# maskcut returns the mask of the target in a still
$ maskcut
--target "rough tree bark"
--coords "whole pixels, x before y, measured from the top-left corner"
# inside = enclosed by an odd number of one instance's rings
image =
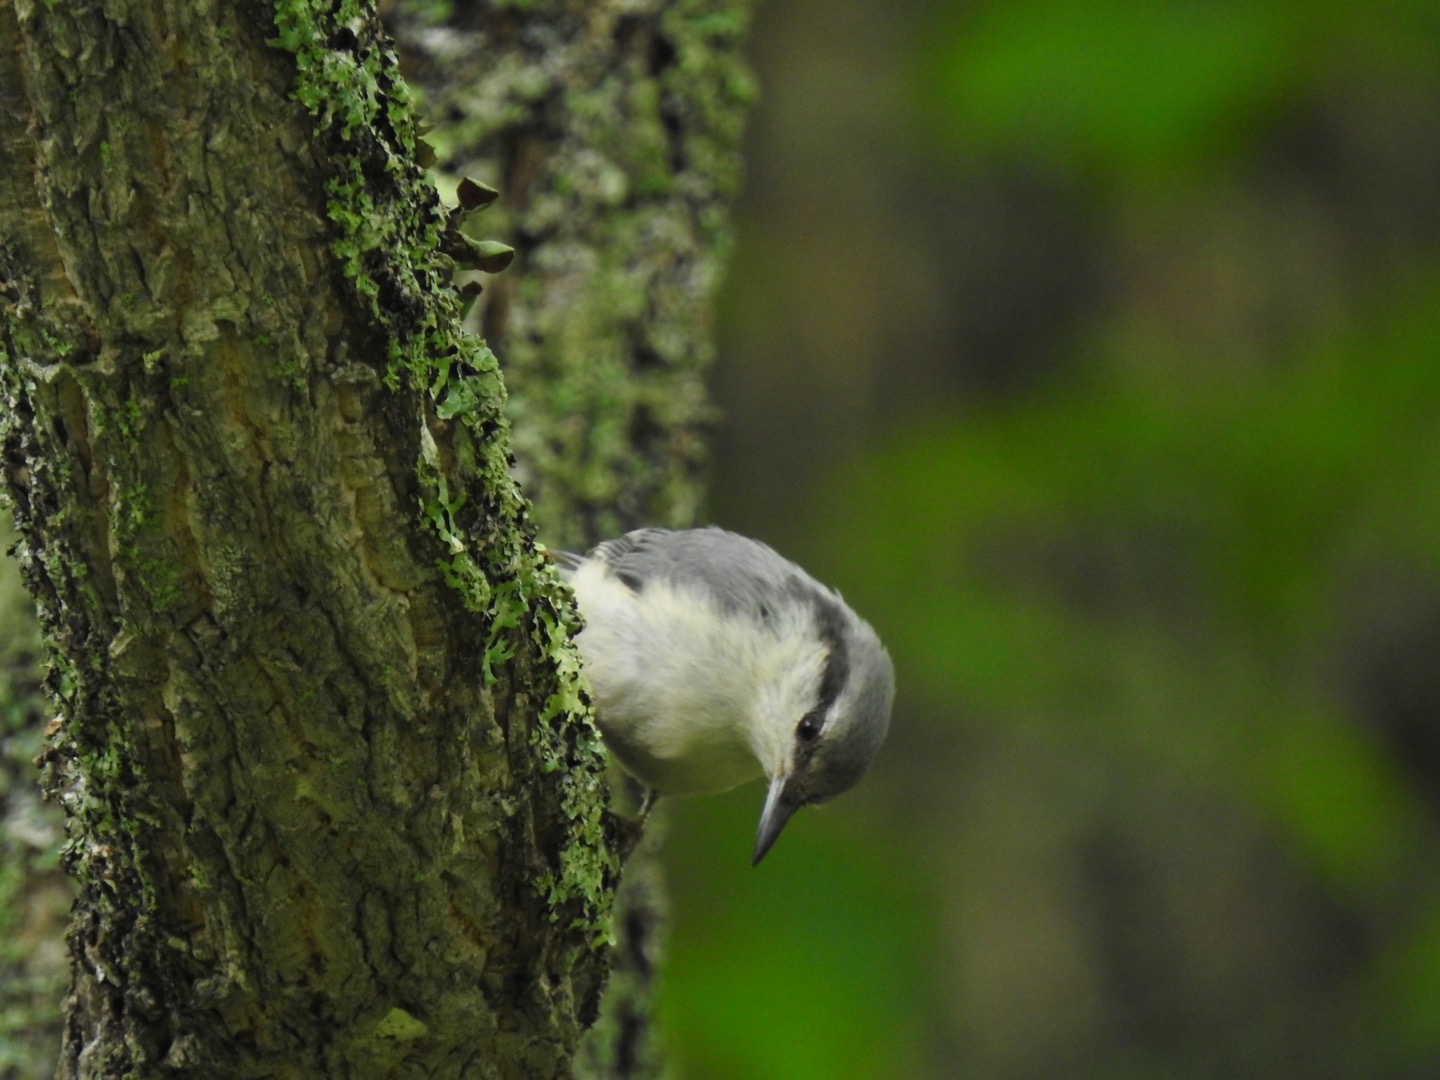
[[[755,88],[742,54],[753,0],[536,0],[511,2],[392,0],[390,10],[408,80],[420,90],[441,177],[479,176],[499,188],[503,197],[483,223],[517,249],[515,265],[481,296],[475,316],[504,364],[517,457],[542,537],[553,545],[584,545],[642,524],[692,525],[699,513],[706,428],[712,417],[703,378],[713,358],[713,298],[731,246],[730,210],[741,182],[740,138]]]
[[[742,55],[751,0],[529,0],[525,4],[400,0],[386,7],[408,79],[420,90],[443,185],[468,175],[485,178],[503,193],[494,213],[482,222],[518,250],[514,266],[485,289],[473,318],[504,364],[519,469],[545,543],[579,549],[642,524],[692,525],[699,513],[705,430],[712,418],[703,379],[713,355],[711,332],[714,295],[730,245],[730,208],[740,185],[740,137],[754,87]],[[594,1078],[653,1078],[664,1071],[650,1009],[666,905],[657,852],[664,802],[649,822],[646,843],[628,861],[617,901],[615,966],[599,1022],[582,1043],[580,1073]]]
[[[68,810],[67,860],[81,886],[69,940],[73,967],[61,1076],[564,1076],[603,979],[605,934],[616,863],[603,829],[601,762],[568,638],[567,596],[528,537],[522,501],[509,476],[502,389],[493,356],[457,329],[459,307],[438,247],[444,221],[414,160],[413,117],[368,7],[346,0],[40,3],[0,0],[0,464],[21,535],[19,560],[56,658],[49,681],[61,708],[48,748],[48,789]]]

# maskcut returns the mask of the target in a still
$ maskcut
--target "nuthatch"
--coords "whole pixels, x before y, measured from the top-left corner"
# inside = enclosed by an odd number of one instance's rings
[[[584,556],[565,553],[559,558],[586,624],[576,640],[594,696],[598,723],[607,747],[630,774],[659,794],[717,793],[763,775],[769,782],[752,861],[758,864],[797,808],[827,799],[852,787],[868,768],[886,734],[894,692],[893,665],[876,634],[837,594],[762,543],[714,527],[688,530],[641,529],[603,543]]]

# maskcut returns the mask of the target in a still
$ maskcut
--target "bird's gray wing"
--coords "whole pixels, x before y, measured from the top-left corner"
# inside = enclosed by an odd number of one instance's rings
[[[557,550],[553,552],[561,571],[562,576],[567,578],[576,571],[585,560],[586,556],[575,552]]]
[[[589,556],[603,560],[618,579],[638,593],[651,581],[664,581],[674,586],[703,589],[724,611],[746,610],[764,617],[781,594],[828,592],[796,566],[764,544],[716,527],[675,531],[655,528],[638,530],[599,545]]]
[[[623,535],[617,538],[601,542],[585,554],[567,551],[556,551],[555,556],[563,575],[568,577],[577,571],[583,563],[593,559],[603,563],[618,575],[621,564],[632,553],[657,541],[660,537],[672,535],[674,531],[658,528],[643,528]],[[633,584],[627,580],[627,584],[638,591],[639,583]],[[631,574],[635,571],[625,571]]]

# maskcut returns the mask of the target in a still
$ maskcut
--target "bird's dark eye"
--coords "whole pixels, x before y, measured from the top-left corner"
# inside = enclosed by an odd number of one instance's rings
[[[803,742],[812,742],[819,735],[822,724],[821,717],[817,714],[813,713],[805,716],[800,722],[796,730],[797,737]]]

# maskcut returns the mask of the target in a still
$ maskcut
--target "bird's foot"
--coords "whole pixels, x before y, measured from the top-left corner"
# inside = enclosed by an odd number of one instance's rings
[[[618,814],[614,815],[617,832],[617,846],[622,868],[643,838],[645,826],[658,798],[658,792],[650,788],[645,788],[640,807],[633,817],[628,817]]]

